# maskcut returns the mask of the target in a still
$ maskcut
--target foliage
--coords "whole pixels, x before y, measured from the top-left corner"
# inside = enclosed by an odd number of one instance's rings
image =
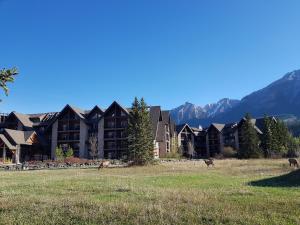
[[[11,83],[14,82],[15,78],[15,77],[18,73],[18,70],[15,68],[11,68],[13,69],[1,69],[0,72],[0,86],[4,91],[7,96],[9,90],[7,86],[7,83]]]
[[[291,135],[288,137],[287,146],[287,155],[285,156],[290,157],[299,157],[300,155],[300,137],[298,138],[296,138]]]
[[[225,147],[224,148],[221,154],[222,154],[223,158],[233,158],[237,156],[237,151],[233,148],[229,146]]]
[[[241,158],[257,158],[261,157],[262,153],[260,148],[259,147],[260,142],[259,139],[257,132],[254,127],[254,126],[251,121],[251,117],[248,113],[245,117],[245,121],[242,125],[241,130],[241,137],[240,148],[238,152],[238,157]]]
[[[135,165],[136,164],[143,165],[153,160],[154,156],[154,151],[153,153],[154,148],[153,137],[151,125],[150,114],[147,106],[143,98],[139,101],[136,97],[132,105],[132,109],[130,113],[128,126],[127,130],[128,136],[128,151],[129,160],[133,161]]]
[[[73,149],[72,148],[68,148],[67,152],[66,150],[65,156],[66,158],[71,157],[73,157],[74,153]]]
[[[90,136],[88,141],[89,141],[90,148],[88,149],[90,149],[89,153],[92,159],[93,159],[97,158],[98,154],[98,139],[96,135],[91,135],[93,136]]]
[[[179,159],[183,157],[181,156],[183,155],[179,154],[180,153],[176,151],[172,151],[165,154],[167,155],[163,158],[172,159]]]
[[[262,139],[262,146],[264,153],[265,157],[280,157],[287,154],[288,148],[289,150],[288,143],[291,135],[287,127],[282,121],[278,120],[277,121],[269,117],[265,117],[264,122],[264,127]]]
[[[289,122],[288,121],[287,126],[289,130],[293,135],[293,136],[297,137],[300,136],[300,120],[296,120],[296,121]]]
[[[55,156],[56,160],[60,161],[64,160],[64,153],[61,147],[56,147],[55,152]]]

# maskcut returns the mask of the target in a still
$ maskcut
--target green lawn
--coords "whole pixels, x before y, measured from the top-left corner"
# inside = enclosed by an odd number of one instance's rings
[[[208,169],[203,162],[192,162],[166,163],[154,166],[110,169],[99,171],[95,169],[77,169],[42,171],[6,172],[0,170],[0,224],[35,224],[39,225],[48,224],[153,224],[248,224],[252,225],[261,224],[300,224],[300,175],[297,170],[289,174],[292,170],[288,165],[286,160],[252,160],[248,161],[230,160],[216,161],[216,167]]]

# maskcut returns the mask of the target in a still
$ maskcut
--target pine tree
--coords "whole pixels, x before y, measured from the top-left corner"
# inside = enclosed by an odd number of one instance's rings
[[[282,155],[287,153],[288,147],[288,141],[291,134],[290,133],[287,127],[284,123],[283,121],[278,120],[276,124],[276,130],[275,137],[277,141],[278,145],[278,152],[282,154]]]
[[[154,159],[154,155],[154,151],[153,153],[154,147],[153,138],[151,125],[150,114],[147,106],[143,98],[140,101],[135,97],[132,107],[129,118],[128,131],[127,129],[128,135],[128,147],[129,153],[128,151],[129,159],[131,160],[136,164],[142,165],[147,163]]]
[[[245,118],[245,122],[242,124],[241,131],[241,136],[240,149],[238,153],[239,158],[256,158],[260,157],[262,153],[259,147],[259,138],[253,124],[252,124],[250,115],[248,113]]]
[[[269,117],[265,116],[264,121],[264,126],[262,140],[262,146],[264,153],[265,157],[270,157],[276,155],[280,155],[281,153],[281,145],[282,147],[280,136],[281,136],[278,124],[278,122],[273,119],[272,119]]]
[[[265,116],[264,121],[264,128],[263,132],[262,141],[261,145],[264,152],[265,157],[271,156],[269,155],[272,153],[270,153],[273,147],[273,142],[271,126],[271,121],[269,117]]]

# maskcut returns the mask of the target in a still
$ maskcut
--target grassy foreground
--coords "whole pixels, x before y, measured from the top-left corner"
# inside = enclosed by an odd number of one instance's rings
[[[203,162],[188,162],[166,163],[156,166],[110,169],[105,169],[99,172],[95,169],[77,169],[46,171],[0,172],[0,224],[35,224],[39,225],[46,224],[140,224],[234,224],[300,224],[300,176],[298,172],[293,172],[291,176],[280,176],[293,171],[289,167],[286,160],[252,160],[248,161],[230,160],[216,161],[216,167],[208,169]]]

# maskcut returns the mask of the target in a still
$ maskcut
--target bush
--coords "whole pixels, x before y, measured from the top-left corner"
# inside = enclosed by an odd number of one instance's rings
[[[177,152],[169,152],[165,154],[167,155],[163,158],[170,158],[168,159],[172,158],[170,159],[174,158],[172,159],[178,159],[182,158],[181,154]]]
[[[64,159],[64,154],[62,148],[58,147],[55,149],[55,157],[57,161],[63,161]]]
[[[65,158],[64,162],[66,163],[73,164],[84,164],[88,161],[86,159],[82,159],[74,157],[70,156],[72,157],[69,157]]]
[[[65,154],[65,156],[66,158],[73,157],[74,153],[73,149],[71,148],[69,148]]]
[[[230,147],[224,147],[223,152],[222,150],[222,154],[221,152],[218,157],[225,158],[233,158],[237,157],[237,152],[234,148]]]

